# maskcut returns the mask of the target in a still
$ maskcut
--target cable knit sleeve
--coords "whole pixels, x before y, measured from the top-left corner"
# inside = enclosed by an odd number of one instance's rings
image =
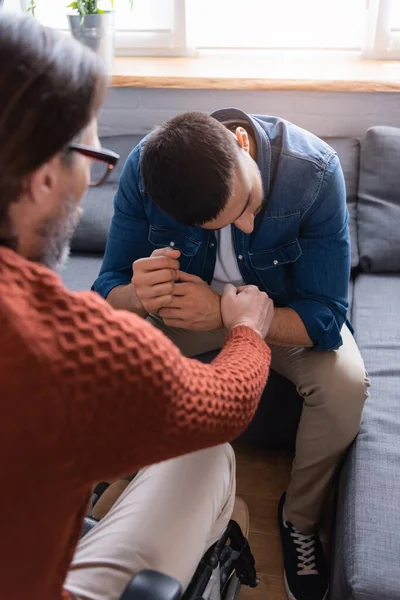
[[[7,254],[3,260],[9,260],[9,283],[3,303],[10,315],[15,313],[14,322],[40,367],[36,372],[37,387],[36,414],[40,411],[50,437],[56,439],[59,452],[69,459],[75,455],[75,475],[85,480],[97,480],[133,472],[142,466],[234,439],[246,428],[254,413],[268,376],[270,360],[270,350],[264,341],[249,328],[239,327],[229,334],[225,346],[212,364],[205,364],[184,357],[172,342],[144,320],[128,312],[114,310],[94,292],[74,293],[67,291],[56,276],[44,268]]]
[[[248,327],[238,327],[230,333],[224,347],[216,360],[209,365],[183,357],[177,348],[161,333],[139,317],[123,311],[116,312],[94,294],[78,294],[58,312],[58,334],[59,360],[53,363],[65,391],[65,399],[74,415],[71,421],[74,440],[85,475],[92,479],[116,476],[152,463],[234,439],[245,429],[253,416],[268,376],[270,360],[270,350],[262,339]]]

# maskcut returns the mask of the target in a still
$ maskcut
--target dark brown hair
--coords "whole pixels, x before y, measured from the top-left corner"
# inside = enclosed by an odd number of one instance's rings
[[[217,217],[224,208],[232,191],[233,173],[238,161],[238,147],[234,137],[220,122],[205,114],[197,112],[187,112],[172,118],[163,124],[152,133],[145,142],[141,160],[141,168],[146,190],[156,204],[177,221],[186,225],[201,225]]]
[[[10,203],[18,200],[26,177],[60,151],[85,128],[96,113],[103,98],[107,80],[102,63],[96,55],[74,40],[42,25],[32,17],[6,14],[0,9],[0,216],[0,226],[5,227]]]

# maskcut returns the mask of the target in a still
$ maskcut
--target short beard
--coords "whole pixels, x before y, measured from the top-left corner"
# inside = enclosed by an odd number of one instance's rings
[[[82,210],[77,206],[77,202],[68,194],[54,217],[47,220],[40,228],[38,232],[42,239],[43,243],[37,260],[49,268],[58,271],[64,268],[70,253],[70,243],[80,218]]]

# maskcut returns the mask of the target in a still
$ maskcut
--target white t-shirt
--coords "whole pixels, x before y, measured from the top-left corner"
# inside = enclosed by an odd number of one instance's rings
[[[216,232],[217,242],[218,247],[215,268],[211,286],[217,293],[222,294],[225,284],[230,283],[237,287],[245,284],[243,280],[239,269],[232,238],[232,228],[230,224]]]

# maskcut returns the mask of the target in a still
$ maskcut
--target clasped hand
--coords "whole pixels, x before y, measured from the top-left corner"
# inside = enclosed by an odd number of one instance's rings
[[[133,263],[132,291],[135,304],[149,314],[158,313],[167,326],[197,331],[212,331],[223,327],[231,329],[239,325],[246,325],[258,333],[262,338],[266,337],[274,315],[273,303],[264,292],[260,292],[254,285],[237,288],[230,284],[226,285],[222,297],[199,277],[183,272],[179,269],[180,251],[170,248],[162,248],[154,251],[150,257],[139,259]]]
[[[221,308],[221,297],[206,283],[199,277],[185,273],[179,270],[179,263],[180,251],[170,248],[161,248],[154,251],[150,257],[139,259],[133,265],[133,273],[132,284],[135,296],[140,304],[147,313],[158,313],[168,326],[178,327],[198,331],[211,331],[222,327]]]
[[[158,313],[163,319],[166,325],[196,331],[211,331],[223,327],[221,315],[221,296],[199,277],[178,271],[176,279],[174,283],[171,302],[167,305],[159,310]]]

